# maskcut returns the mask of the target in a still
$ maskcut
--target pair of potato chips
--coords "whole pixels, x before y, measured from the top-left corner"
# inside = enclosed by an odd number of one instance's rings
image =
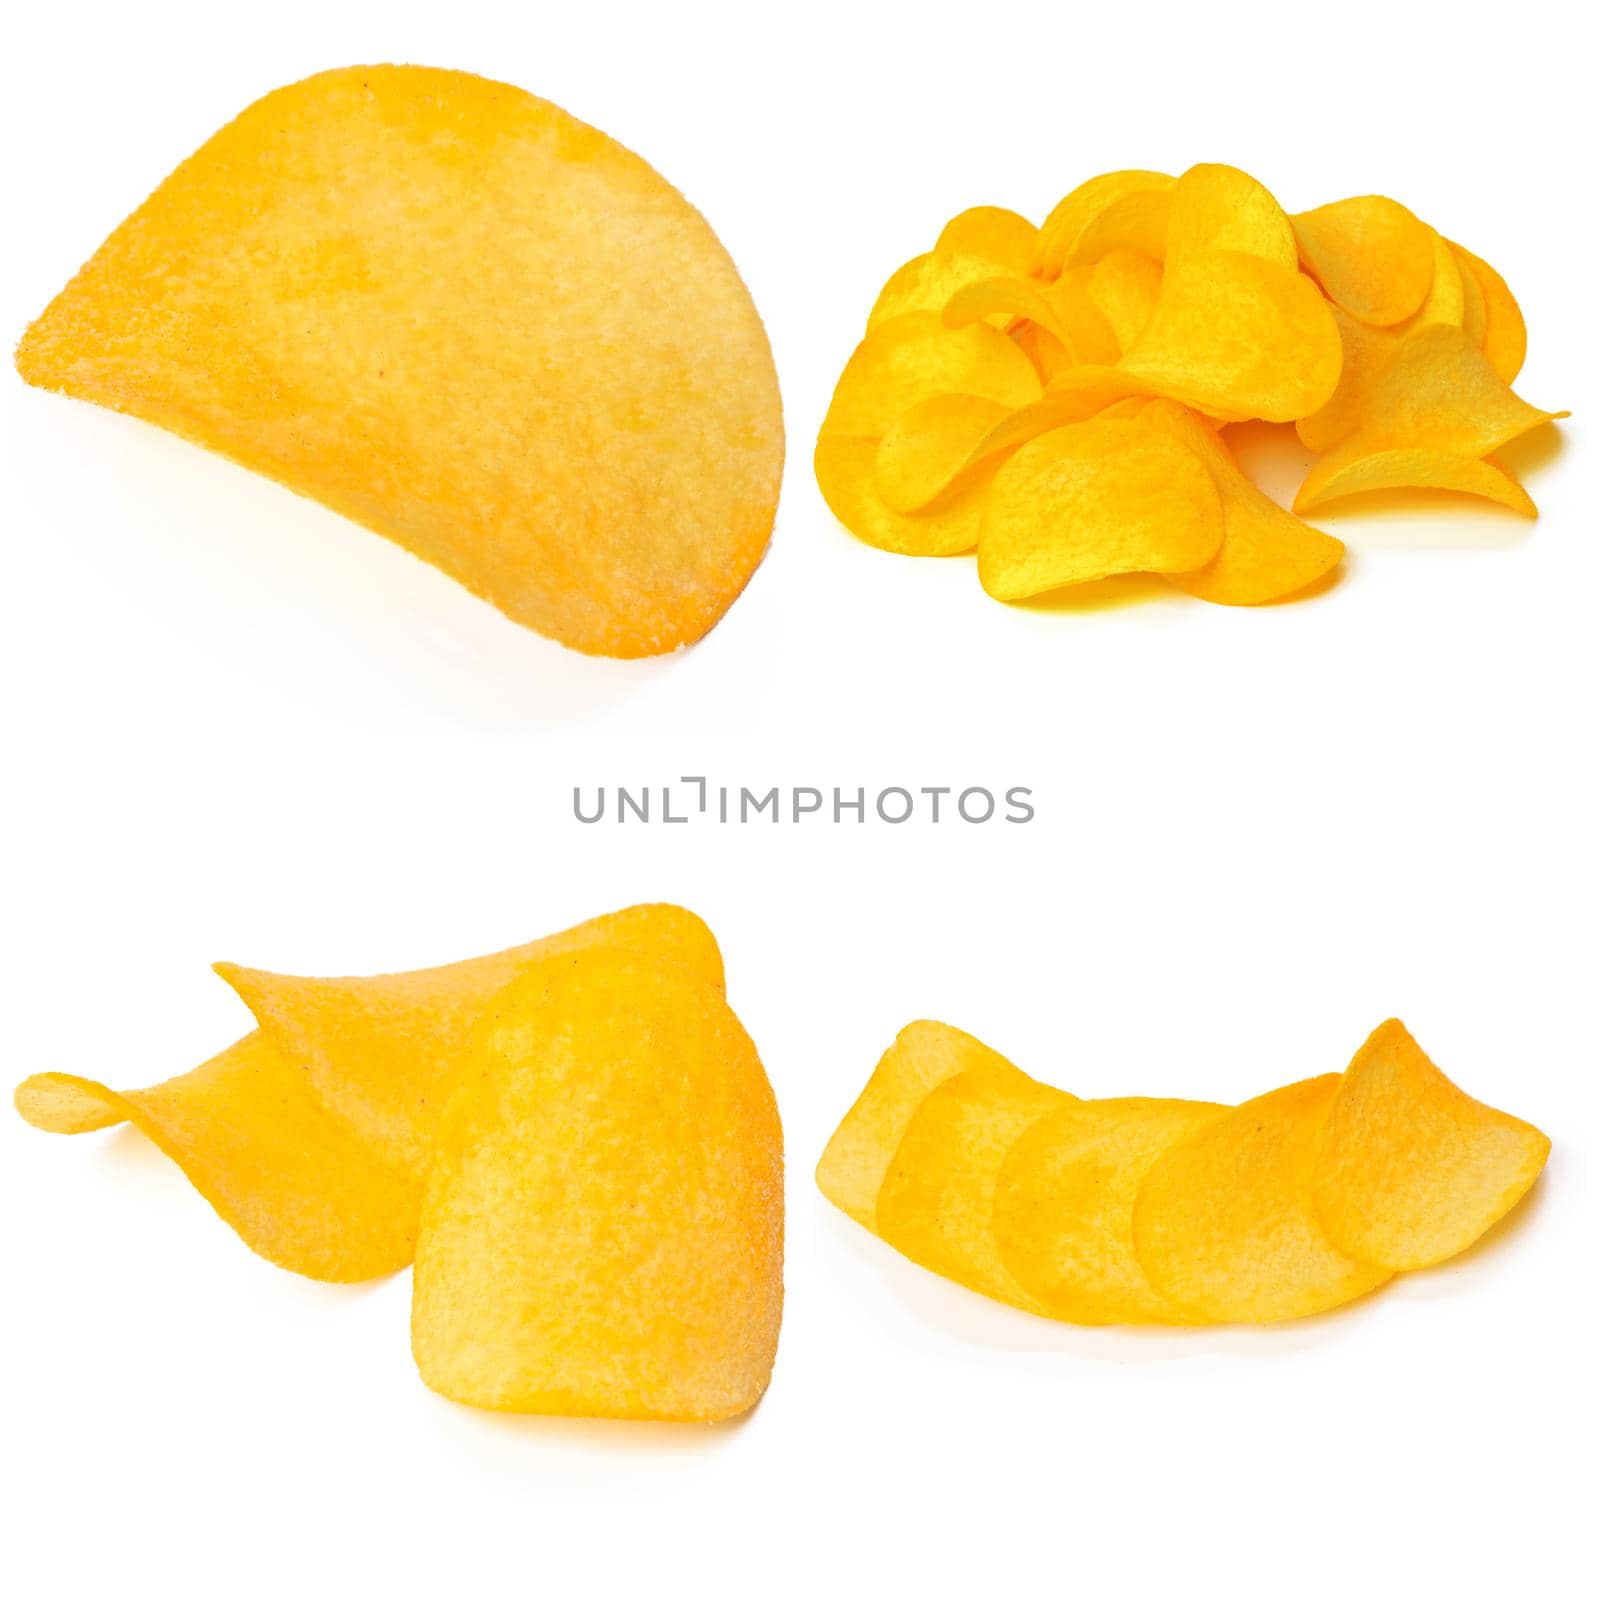
[[[445,967],[367,978],[311,979],[219,966],[254,1014],[258,1029],[198,1069],[149,1089],[124,1092],[62,1072],[31,1076],[15,1092],[21,1115],[47,1132],[79,1133],[129,1120],[165,1151],[253,1250],[286,1269],[334,1282],[377,1278],[414,1262],[413,1347],[425,1382],[455,1400],[504,1410],[713,1421],[754,1405],[769,1381],[782,1309],[782,1127],[756,1050],[725,1001],[721,953],[703,921],[675,905],[644,905],[611,914],[524,946]]]
[[[1535,1128],[1466,1096],[1431,1063],[1399,1021],[1387,1021],[1373,1033],[1344,1072],[1298,1082],[1237,1106],[1148,1097],[1084,1100],[1032,1079],[982,1043],[942,1023],[923,1021],[904,1028],[834,1134],[817,1166],[817,1184],[832,1202],[912,1260],[972,1289],[1040,1315],[1082,1324],[1268,1323],[1325,1311],[1366,1294],[1397,1273],[1433,1265],[1469,1247],[1522,1198],[1543,1168],[1550,1141]]]
[[[1073,190],[1038,228],[1011,211],[981,206],[952,218],[931,251],[900,267],[881,291],[821,427],[814,460],[819,486],[837,517],[866,542],[905,555],[948,555],[976,549],[983,588],[1008,602],[1125,573],[1154,573],[1213,603],[1254,606],[1302,593],[1338,567],[1344,546],[1294,514],[1364,490],[1414,485],[1467,490],[1531,514],[1534,507],[1491,452],[1550,418],[1510,392],[1526,343],[1520,311],[1497,273],[1384,197],[1358,198],[1290,217],[1260,182],[1234,167],[1206,163],[1175,177],[1146,171],[1104,173]],[[1305,445],[1325,454],[1303,484],[1293,513],[1279,507],[1243,473],[1226,442],[1226,426],[1249,419],[1295,425]]]
[[[327,71],[259,99],[185,161],[109,238],[25,334],[16,361],[26,381],[141,417],[242,463],[390,538],[525,625],[584,652],[629,658],[671,651],[704,635],[739,594],[766,550],[774,518],[785,444],[771,348],[735,265],[701,215],[643,160],[547,101],[471,75],[404,65]]]

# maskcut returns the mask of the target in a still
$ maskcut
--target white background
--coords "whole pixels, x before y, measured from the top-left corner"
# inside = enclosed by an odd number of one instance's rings
[[[747,1422],[716,1430],[496,1418],[438,1400],[415,1379],[407,1345],[407,1279],[343,1291],[298,1280],[251,1257],[165,1160],[129,1131],[64,1142],[4,1119],[6,1536],[0,1566],[13,1594],[1154,1593],[1571,1593],[1593,1565],[1595,1022],[1595,491],[1582,483],[1595,390],[1590,57],[1547,7],[1229,6],[350,6],[277,0],[269,7],[44,5],[9,23],[0,322],[11,338],[172,165],[259,93],[326,66],[399,59],[480,70],[548,96],[642,152],[709,214],[765,314],[784,382],[792,454],[772,554],[721,627],[676,660],[588,661],[520,630],[387,543],[245,472],[133,421],[5,382],[4,1062],[12,1077],[56,1067],[135,1086],[189,1067],[247,1027],[212,959],[315,972],[399,969],[491,950],[635,900],[676,898],[709,918],[782,1102],[789,1150],[788,1310],[774,1386]],[[868,550],[831,521],[808,470],[813,431],[879,282],[968,203],[1007,203],[1034,217],[1095,170],[1238,162],[1295,209],[1373,189],[1395,194],[1507,274],[1533,331],[1521,393],[1576,419],[1516,451],[1543,519],[1431,502],[1328,517],[1353,548],[1344,582],[1310,603],[1241,613],[1140,586],[1070,603],[1009,610],[984,598],[969,559],[922,564]],[[810,1180],[818,1150],[899,1025],[927,1014],[970,1028],[1034,1073],[1085,1094],[1164,1093],[1234,1099],[1342,1066],[1373,1024],[1397,1012],[1463,1086],[1546,1127],[1556,1150],[1533,1199],[1477,1251],[1343,1313],[1280,1329],[1127,1334],[1037,1322],[923,1274],[825,1206]],[[1032,826],[579,827],[572,785],[664,783],[690,772],[746,784],[1032,786]]]

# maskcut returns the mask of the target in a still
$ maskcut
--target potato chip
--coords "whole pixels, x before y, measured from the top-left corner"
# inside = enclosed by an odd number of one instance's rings
[[[991,206],[976,206],[963,211],[946,223],[936,242],[935,251],[969,255],[993,262],[997,266],[1019,276],[1030,273],[1038,247],[1039,230],[1023,216],[1006,208]]]
[[[591,950],[531,972],[502,994],[467,1046],[460,1090],[447,1116],[425,1192],[414,1282],[412,1348],[425,1383],[448,1398],[494,1410],[710,1422],[746,1411],[770,1381],[782,1309],[783,1191],[782,1138],[776,1103],[754,1047],[717,988],[612,951]]]
[[[1085,1324],[1177,1322],[1193,1319],[1151,1288],[1134,1250],[1133,1213],[1136,1196],[1150,1167],[1176,1142],[1228,1114],[1228,1107],[1192,1101],[1126,1098],[1075,1102],[1038,1119],[1022,1132],[1004,1156],[993,1195],[993,1234],[1000,1262],[1012,1279],[1047,1315]]]
[[[1025,322],[1018,325],[1011,336],[1028,357],[1041,381],[1045,383],[1074,364],[1074,356],[1071,350],[1054,335],[1032,323]]]
[[[822,435],[814,453],[814,471],[823,497],[836,518],[858,538],[877,548],[901,555],[931,557],[948,556],[975,549],[979,538],[982,505],[991,473],[978,475],[959,492],[908,515],[892,510],[880,497],[876,488],[877,457],[881,445],[878,439]]]
[[[1295,422],[1296,433],[1306,448],[1319,453],[1328,451],[1355,431],[1360,425],[1378,375],[1392,358],[1399,341],[1393,330],[1366,325],[1336,305],[1330,307],[1340,335],[1342,354],[1341,372],[1335,390],[1322,407]]]
[[[1502,276],[1485,261],[1458,245],[1451,245],[1452,250],[1473,281],[1484,308],[1484,326],[1481,336],[1481,347],[1493,370],[1508,384],[1514,381],[1524,363],[1527,339],[1525,323],[1519,306]]]
[[[998,318],[1008,321],[1018,318],[1030,320],[1070,347],[1071,337],[1064,323],[1057,318],[1055,308],[1044,287],[1033,280],[1013,277],[990,277],[966,285],[951,297],[943,309],[942,318],[948,328],[961,328],[984,319]]]
[[[1448,243],[1430,228],[1434,258],[1434,269],[1428,293],[1419,309],[1394,330],[1403,335],[1417,327],[1436,323],[1459,327],[1464,325],[1466,310],[1462,268]]]
[[[742,590],[769,543],[783,463],[782,407],[762,322],[732,262],[700,214],[642,160],[544,100],[464,73],[378,65],[325,72],[259,99],[187,160],[113,233],[22,339],[16,364],[28,382],[140,416],[260,472],[399,543],[523,624],[584,652],[629,657],[668,652],[705,634]]]
[[[1093,264],[1115,250],[1130,249],[1159,261],[1165,259],[1172,202],[1172,190],[1141,190],[1122,195],[1110,203],[1086,225],[1065,260],[1065,270],[1081,264]]]
[[[1317,1221],[1343,1254],[1393,1272],[1431,1266],[1465,1250],[1518,1203],[1542,1171],[1550,1149],[1550,1139],[1529,1124],[1480,1103],[1460,1090],[1431,1062],[1399,1020],[1389,1020],[1372,1034],[1347,1068],[1327,1116],[1315,1162],[1312,1191]]]
[[[330,1114],[313,1096],[306,1077],[256,1031],[192,1071],[149,1088],[119,1093],[94,1080],[53,1072],[30,1077],[16,1089],[16,1108],[34,1126],[56,1133],[79,1133],[129,1121],[182,1168],[185,1176],[253,1251],[283,1268],[317,1279],[348,1282],[383,1276],[407,1266],[414,1252],[421,1187],[413,1177],[381,1160],[350,1128]]]
[[[1493,458],[1476,459],[1446,451],[1409,448],[1379,451],[1339,462],[1325,471],[1319,469],[1314,487],[1309,478],[1296,500],[1296,509],[1313,510],[1354,495],[1385,490],[1419,489],[1463,493],[1495,502],[1524,517],[1537,517],[1537,507],[1522,485]]]
[[[1137,170],[1109,172],[1090,179],[1073,190],[1056,205],[1040,228],[1035,264],[1037,274],[1048,281],[1058,278],[1086,228],[1105,210],[1123,197],[1148,191],[1170,191],[1176,181],[1167,174]]]
[[[1162,279],[1162,266],[1151,258],[1131,249],[1119,249],[1108,253],[1089,269],[1088,298],[1113,330],[1115,346],[1109,358],[1085,355],[1084,360],[1090,362],[1106,359],[1113,361],[1134,344],[1148,323],[1159,295]]]
[[[815,1170],[817,1186],[831,1202],[867,1229],[876,1231],[876,1208],[880,1188],[913,1114],[936,1086],[960,1074],[1010,1076],[1018,1071],[1002,1056],[966,1033],[942,1023],[923,1020],[907,1025],[880,1059],[865,1088],[831,1137]]]
[[[1235,251],[1210,251],[1188,256],[1168,267],[1154,311],[1141,336],[1120,364],[1121,370],[1143,381],[1151,391],[1197,408],[1240,419],[1291,421],[1320,409],[1335,392],[1342,360],[1339,333],[1328,306],[1310,279],[1262,257]]]
[[[974,395],[948,394],[924,401],[902,413],[877,445],[874,482],[878,496],[891,511],[913,513],[930,504],[952,484],[997,425],[1015,413],[993,401]]]
[[[1358,482],[1363,488],[1399,486],[1394,463],[1373,482],[1347,476],[1363,460],[1386,453],[1416,453],[1407,459],[1430,464],[1447,455],[1474,461],[1561,414],[1538,410],[1517,397],[1495,372],[1485,356],[1470,346],[1462,329],[1442,324],[1420,327],[1402,339],[1369,386],[1362,402],[1360,426],[1313,465],[1297,496],[1294,509],[1303,511],[1354,488],[1333,486]],[[1475,477],[1463,467],[1461,486],[1472,483]]]
[[[914,312],[877,325],[855,350],[841,375],[821,430],[822,435],[877,439],[910,407],[948,393],[976,395],[1012,409],[1038,399],[1042,391],[1038,376],[1025,354],[999,331],[981,323],[957,329],[946,327],[937,312]]]
[[[1435,268],[1433,232],[1402,204],[1382,196],[1368,195],[1335,202],[1291,218],[1301,260],[1333,301],[1363,322],[1383,326],[1397,324],[1416,312],[1428,294]]]
[[[1097,301],[1094,289],[1101,262],[1066,269],[1055,281],[1046,285],[1045,290],[1057,319],[1066,331],[1067,345],[1077,363],[1108,365],[1117,361],[1123,349],[1115,327],[1104,306]],[[1126,257],[1149,260],[1132,251],[1111,251],[1105,260],[1122,263],[1107,269],[1108,274],[1127,276]],[[1124,311],[1129,295],[1125,284],[1119,284]],[[1112,290],[1103,279],[1101,293],[1108,296]]]
[[[1097,417],[1053,430],[1017,451],[996,473],[984,503],[979,540],[979,577],[987,593],[1011,601],[1124,572],[1170,572],[1192,570],[1210,560],[1221,544],[1223,524],[1218,494],[1204,465],[1168,429],[1143,416]]]
[[[1167,265],[1212,250],[1237,251],[1270,260],[1289,271],[1297,270],[1298,254],[1293,227],[1273,196],[1259,181],[1235,167],[1219,164],[1198,164],[1181,175],[1171,193],[1165,260]]]
[[[1220,497],[1223,537],[1215,556],[1194,571],[1169,573],[1171,583],[1214,604],[1255,605],[1281,600],[1324,578],[1343,558],[1344,545],[1277,505],[1243,474],[1225,444],[1197,415],[1171,402],[1151,401],[1150,413],[1173,429],[1204,464]]]
[[[1462,327],[1469,343],[1480,350],[1484,347],[1487,330],[1487,303],[1477,273],[1473,270],[1466,253],[1459,247],[1446,241],[1457,266],[1463,293],[1463,310]],[[1491,360],[1507,383],[1511,383],[1516,375],[1516,368],[1508,374]]]
[[[1016,1282],[1001,1260],[993,1226],[994,1191],[1003,1160],[1019,1136],[1038,1119],[1074,1099],[1062,1091],[1036,1082],[1013,1067],[1009,1072],[986,1071],[959,1074],[933,1088],[912,1115],[890,1165],[877,1200],[877,1229],[884,1240],[915,1262],[972,1289],[1029,1310],[1041,1310],[1039,1302]]]
[[[1135,1202],[1133,1231],[1137,1258],[1155,1290],[1196,1316],[1216,1321],[1267,1322],[1319,1313],[1370,1292],[1390,1276],[1387,1271],[1355,1261],[1336,1250],[1316,1222],[1311,1205],[1312,1171],[1321,1128],[1341,1082],[1336,1073],[1283,1087],[1248,1102],[1171,1146],[1152,1166]]]
[[[596,946],[624,950],[683,973],[710,989],[723,987],[722,959],[708,927],[692,913],[672,905],[642,905],[603,916],[526,945],[471,960],[417,971],[357,978],[294,977],[222,964],[216,969],[251,1009],[264,1035],[290,1065],[305,1074],[318,1101],[356,1132],[380,1160],[421,1179],[428,1170],[438,1118],[461,1073],[460,1048],[489,1000],[514,979],[545,963],[559,965]]]

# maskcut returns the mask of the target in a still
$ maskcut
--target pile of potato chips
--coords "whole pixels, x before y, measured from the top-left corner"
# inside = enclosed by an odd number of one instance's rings
[[[501,1410],[672,1420],[717,1420],[749,1409],[770,1381],[782,1308],[782,1134],[775,1100],[755,1049],[725,999],[721,953],[703,921],[675,905],[639,905],[500,953],[440,968],[366,978],[314,979],[219,967],[256,1017],[257,1029],[200,1068],[147,1089],[119,1093],[96,1081],[51,1071],[28,1078],[15,1092],[20,1114],[46,1132],[81,1133],[129,1120],[167,1153],[252,1250],[289,1270],[332,1282],[377,1278],[415,1262],[411,1339],[423,1380],[450,1399]]]
[[[1389,198],[1364,195],[1290,217],[1261,183],[1234,167],[1203,164],[1180,176],[1125,170],[1093,177],[1062,200],[1039,228],[1007,209],[979,206],[950,220],[931,249],[894,272],[872,307],[865,336],[841,374],[817,443],[814,466],[822,493],[839,519],[864,541],[896,553],[934,556],[977,550],[980,581],[991,595],[1008,602],[1122,573],[1156,573],[1203,599],[1239,606],[1271,602],[1303,591],[1336,568],[1344,546],[1270,500],[1239,468],[1222,429],[1247,418],[1294,425],[1304,446],[1321,454],[1294,502],[1298,513],[1368,490],[1415,487],[1462,490],[1533,516],[1533,502],[1492,452],[1558,414],[1534,409],[1510,390],[1526,349],[1523,317],[1500,275]]]
[[[912,1260],[976,1291],[1047,1317],[1083,1324],[1261,1323],[1313,1315],[1367,1294],[1398,1272],[1430,1266],[1466,1249],[1522,1198],[1544,1166],[1550,1142],[1538,1129],[1467,1097],[1434,1066],[1399,1022],[1390,1020],[1373,1033],[1344,1072],[1298,1082],[1236,1106],[1149,1097],[1085,1100],[1036,1081],[979,1041],[940,1022],[914,1022],[901,1032],[828,1144],[816,1173],[830,1201]]]
[[[702,215],[644,160],[547,101],[471,74],[414,66],[362,66],[321,73],[258,99],[178,167],[104,243],[25,334],[15,359],[26,381],[146,419],[274,479],[399,543],[520,623],[584,652],[629,658],[671,651],[704,635],[743,589],[770,542],[785,444],[776,371],[762,322],[733,262]]]

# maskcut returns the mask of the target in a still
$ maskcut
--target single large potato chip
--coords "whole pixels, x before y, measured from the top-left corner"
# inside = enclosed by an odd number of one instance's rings
[[[1161,262],[1166,257],[1173,191],[1167,189],[1130,192],[1117,198],[1089,222],[1066,258],[1065,269],[1097,262],[1112,251],[1131,249]]]
[[[251,1009],[264,1035],[290,1065],[305,1074],[317,1099],[357,1134],[381,1161],[422,1179],[428,1171],[438,1119],[461,1073],[461,1048],[488,1001],[515,979],[543,963],[558,966],[597,946],[627,951],[720,992],[723,984],[722,959],[710,930],[695,914],[673,905],[641,905],[603,916],[526,945],[447,966],[372,977],[342,978],[294,977],[222,964],[217,969]]]
[[[784,456],[780,401],[768,339],[734,265],[698,211],[638,157],[546,101],[464,73],[377,65],[323,73],[258,100],[178,168],[103,245],[26,334],[16,358],[27,381],[133,414],[228,456],[395,540],[522,623],[584,652],[631,657],[670,651],[705,634],[742,590],[769,543]]]
[[[1075,1102],[1038,1119],[1022,1132],[1003,1159],[993,1197],[993,1232],[999,1259],[1011,1278],[1048,1315],[1084,1324],[1171,1322],[1198,1320],[1153,1290],[1134,1252],[1133,1215],[1136,1197],[1149,1169],[1174,1143],[1228,1114],[1226,1106],[1179,1100],[1126,1098]]]
[[[593,949],[530,973],[504,992],[466,1047],[462,1086],[448,1113],[426,1189],[415,1269],[412,1348],[425,1383],[452,1399],[495,1410],[709,1422],[745,1411],[761,1397],[771,1376],[782,1309],[783,1187],[782,1139],[776,1103],[754,1047],[715,986],[614,952]]]
[[[1331,398],[1337,386],[1342,357],[1339,333],[1328,305],[1310,278],[1262,256],[1238,251],[1213,250],[1191,254],[1168,266],[1154,311],[1140,338],[1124,357],[1120,368],[1142,380],[1148,390],[1219,416],[1289,422],[1317,410]]]
[[[1223,520],[1218,495],[1207,469],[1172,432],[1141,412],[1134,416],[1100,416],[1056,429],[1018,450],[996,474],[983,507],[979,547],[979,577],[987,593],[1011,601],[1119,573],[1188,571],[1207,563],[1222,544]]]
[[[993,1225],[996,1183],[1006,1154],[1030,1125],[1074,1098],[1013,1068],[1008,1072],[982,1071],[956,1075],[931,1090],[911,1118],[884,1179],[876,1207],[877,1230],[886,1242],[920,1265],[988,1296],[1037,1312],[1041,1303],[1018,1283],[1001,1260]]]
[[[29,1077],[16,1090],[15,1103],[26,1121],[49,1132],[79,1133],[130,1121],[178,1165],[201,1194],[254,1252],[288,1270],[328,1281],[357,1281],[387,1275],[409,1264],[414,1252],[421,1188],[410,1174],[387,1163],[314,1097],[305,1074],[291,1064],[257,1031],[192,1071],[147,1089],[119,1092],[93,1080],[54,1072]]]
[[[1343,458],[1329,467],[1317,469],[1315,483],[1308,477],[1295,501],[1297,509],[1316,509],[1354,495],[1383,490],[1420,489],[1462,493],[1493,501],[1524,517],[1537,517],[1537,507],[1522,485],[1502,466],[1489,457],[1481,460],[1451,452],[1424,448],[1402,448]]]
[[[1389,1020],[1376,1029],[1347,1068],[1327,1116],[1316,1157],[1312,1191],[1317,1220],[1329,1238],[1346,1255],[1390,1271],[1411,1270],[1435,1264],[1468,1248],[1520,1201],[1542,1171],[1550,1149],[1550,1139],[1528,1123],[1482,1104],[1461,1091],[1431,1062],[1399,1020]]]
[[[1323,1124],[1339,1090],[1340,1076],[1332,1074],[1287,1086],[1250,1101],[1174,1143],[1151,1167],[1134,1206],[1133,1233],[1137,1258],[1154,1289],[1195,1316],[1215,1321],[1269,1322],[1322,1312],[1372,1291],[1392,1274],[1341,1254],[1321,1229],[1312,1207],[1313,1168]]]
[[[935,1087],[958,1074],[997,1074],[1008,1078],[1018,1070],[1006,1059],[970,1035],[943,1023],[923,1020],[905,1026],[881,1058],[863,1090],[830,1139],[814,1172],[819,1189],[830,1201],[863,1226],[876,1232],[876,1206],[885,1177],[913,1114]]]
[[[1168,265],[1211,250],[1237,251],[1267,259],[1290,271],[1299,263],[1294,230],[1288,218],[1266,187],[1240,169],[1222,164],[1198,164],[1182,174],[1172,192],[1165,258]]]
[[[1402,204],[1382,196],[1370,195],[1334,202],[1291,218],[1301,259],[1332,300],[1363,322],[1384,326],[1400,323],[1417,311],[1428,294],[1435,267],[1433,232]]]
[[[1243,474],[1222,439],[1194,413],[1165,400],[1151,401],[1149,411],[1170,426],[1206,466],[1222,505],[1223,539],[1216,553],[1205,565],[1191,571],[1168,574],[1171,583],[1213,604],[1258,605],[1283,599],[1322,579],[1340,563],[1344,553],[1343,544],[1280,507]]]

